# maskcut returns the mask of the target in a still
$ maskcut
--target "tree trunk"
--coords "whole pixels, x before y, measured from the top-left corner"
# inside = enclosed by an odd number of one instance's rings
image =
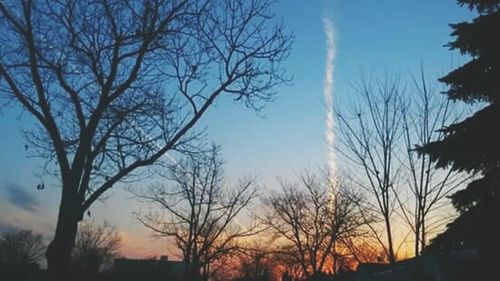
[[[426,220],[422,219],[421,228],[421,251],[425,250],[426,244],[427,246],[426,239],[426,226],[425,221]]]
[[[202,275],[201,277],[200,270],[200,264],[197,258],[196,257],[192,257],[190,261],[185,265],[185,272],[183,278],[183,280],[188,281],[201,281]]]
[[[183,277],[182,279],[186,281],[189,279],[191,270],[190,263],[191,263],[189,257],[185,257],[184,264],[184,272],[182,277]]]
[[[389,261],[391,265],[394,265],[396,260],[395,257],[393,242],[391,227],[389,219],[386,216],[385,221],[387,233],[388,243],[388,247]]]
[[[421,239],[420,235],[421,231],[420,220],[419,216],[417,214],[417,218],[415,222],[415,240],[414,245],[415,257],[418,257],[420,254],[420,244]]]
[[[63,193],[60,204],[57,223],[54,237],[48,247],[46,254],[49,278],[50,281],[56,281],[71,280],[71,273],[70,269],[71,263],[71,255],[74,245],[78,227],[78,223],[81,219],[80,208],[74,196],[69,197],[65,192],[63,186]]]

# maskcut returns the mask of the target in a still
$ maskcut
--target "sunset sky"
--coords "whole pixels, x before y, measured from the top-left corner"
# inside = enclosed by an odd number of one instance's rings
[[[292,85],[277,87],[277,100],[269,104],[258,114],[230,100],[220,99],[197,128],[208,127],[208,139],[221,145],[226,164],[225,168],[228,179],[233,182],[244,175],[257,175],[263,191],[276,187],[276,177],[286,178],[294,176],[300,170],[317,168],[326,164],[325,131],[325,105],[323,97],[323,86],[326,50],[326,40],[323,28],[323,18],[329,18],[334,24],[337,55],[334,65],[334,103],[340,106],[349,102],[349,95],[353,92],[350,85],[359,78],[361,71],[378,76],[397,74],[405,75],[410,71],[416,72],[422,63],[429,78],[439,77],[463,61],[459,54],[450,52],[444,45],[451,39],[448,24],[471,19],[473,14],[465,8],[461,8],[452,0],[396,0],[307,0],[282,0],[274,5],[277,20],[282,20],[295,37],[292,53],[285,67],[294,78]],[[16,108],[8,108],[1,111],[0,126],[1,137],[0,142],[1,155],[0,168],[0,231],[14,227],[32,229],[46,234],[48,240],[52,235],[61,191],[55,178],[42,174],[43,161],[27,158],[21,131],[34,125],[33,119]],[[174,253],[173,248],[163,241],[154,240],[149,231],[137,223],[132,213],[145,208],[122,189],[123,183],[106,194],[108,198],[91,206],[91,218],[99,222],[106,220],[117,226],[124,240],[122,255],[136,257]],[[40,192],[34,187],[43,181],[46,189]]]

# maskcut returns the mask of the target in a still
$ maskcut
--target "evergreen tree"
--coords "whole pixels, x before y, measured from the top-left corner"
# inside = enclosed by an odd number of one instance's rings
[[[464,249],[477,250],[479,254],[482,273],[486,272],[498,258],[500,234],[500,73],[500,0],[458,0],[459,4],[477,12],[478,16],[471,22],[451,24],[455,40],[447,45],[453,50],[458,50],[463,54],[471,56],[471,60],[442,77],[440,81],[448,85],[449,89],[445,92],[449,99],[483,107],[469,117],[442,129],[447,134],[444,139],[419,148],[420,152],[429,154],[440,167],[451,166],[453,170],[465,171],[478,175],[477,179],[469,184],[465,189],[458,191],[451,196],[453,205],[459,212],[459,217],[447,226],[446,231],[435,238],[428,250],[453,251]]]

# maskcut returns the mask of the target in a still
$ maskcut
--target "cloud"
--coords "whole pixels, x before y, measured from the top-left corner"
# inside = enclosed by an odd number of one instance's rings
[[[27,192],[20,186],[16,184],[10,183],[5,185],[7,192],[7,200],[13,205],[25,210],[32,212],[36,211],[36,210],[39,205],[39,203],[33,195]]]

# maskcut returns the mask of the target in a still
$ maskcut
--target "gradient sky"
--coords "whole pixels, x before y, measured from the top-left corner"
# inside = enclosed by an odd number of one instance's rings
[[[222,150],[226,163],[226,175],[233,181],[245,175],[258,175],[260,184],[267,189],[276,186],[276,177],[286,178],[293,177],[299,170],[316,168],[325,165],[326,155],[324,134],[325,126],[325,104],[323,98],[323,87],[326,47],[322,18],[327,17],[333,21],[335,27],[336,55],[334,81],[334,102],[341,106],[346,103],[353,92],[350,85],[358,80],[361,71],[378,76],[416,72],[422,63],[429,78],[438,77],[464,61],[459,54],[450,52],[443,45],[451,39],[448,24],[471,19],[473,15],[468,9],[459,7],[454,0],[323,0],[281,0],[274,7],[277,19],[282,20],[295,36],[293,51],[285,67],[294,76],[293,85],[277,87],[278,96],[276,101],[267,105],[260,115],[229,100],[220,100],[197,128],[207,126],[209,139],[222,145]],[[40,177],[42,162],[26,157],[21,130],[28,129],[33,124],[31,117],[14,109],[4,109],[0,118],[0,156],[0,230],[11,227],[31,228],[46,234],[49,239],[54,226],[60,193],[55,180],[47,176]],[[143,208],[128,194],[115,187],[104,202],[99,202],[91,208],[92,218],[98,221],[107,220],[115,224],[124,237],[123,255],[136,257],[172,253],[165,242],[153,240],[148,231],[136,223],[131,212]],[[42,192],[35,189],[36,185],[43,181],[46,187]]]

